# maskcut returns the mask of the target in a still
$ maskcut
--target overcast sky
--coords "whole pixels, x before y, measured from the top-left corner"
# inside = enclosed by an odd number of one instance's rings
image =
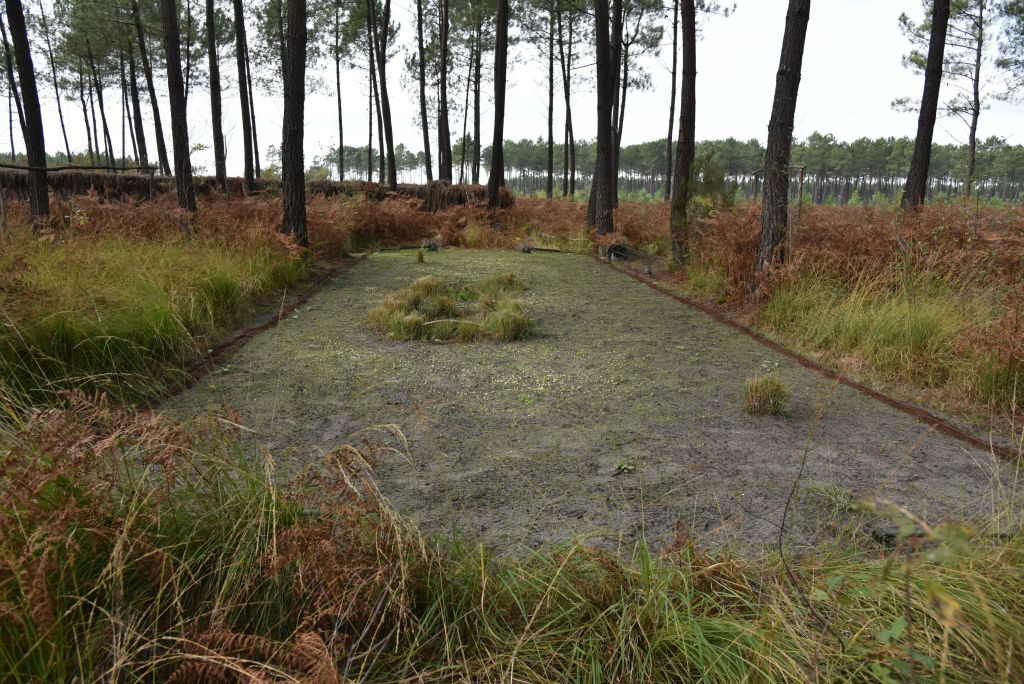
[[[909,49],[896,21],[902,12],[920,17],[921,0],[816,0],[812,5],[794,133],[802,138],[817,130],[847,141],[861,137],[914,136],[917,115],[894,112],[889,103],[900,95],[919,97],[924,81],[901,66],[901,56]],[[738,8],[730,18],[712,17],[704,20],[702,40],[698,46],[697,140],[731,137],[766,139],[787,4],[786,0],[737,0]],[[510,70],[505,139],[535,138],[546,135],[546,63],[541,65],[534,47],[517,47]],[[623,141],[627,145],[666,136],[670,93],[671,31],[667,30],[661,56],[643,61],[652,76],[652,89],[629,94]],[[417,151],[423,147],[418,121],[418,94],[402,73],[402,53],[390,63],[388,72],[396,140]],[[337,142],[337,120],[333,90],[306,98],[306,165]],[[342,74],[347,145],[366,144],[366,75],[364,70]],[[994,101],[981,117],[979,137],[1000,136],[1015,144],[1024,143],[1024,106]],[[239,105],[232,78],[224,103],[229,174],[241,173]],[[279,140],[283,105],[279,98],[256,94],[261,153]],[[592,80],[581,81],[573,98],[574,127],[578,139],[594,137],[596,114]],[[188,104],[191,142],[210,144],[209,101],[204,92],[194,92]],[[400,24],[399,42],[404,49],[415,33],[415,4],[408,0],[393,0],[394,19]],[[53,153],[63,146],[51,92],[44,102],[47,148]],[[85,132],[78,107],[65,106],[73,148],[85,149]],[[966,129],[958,120],[940,120],[936,142],[965,142]],[[106,97],[115,147],[120,150],[120,116],[109,113],[120,99],[112,92]],[[482,109],[485,145],[490,141],[492,110],[489,96]],[[560,92],[556,92],[556,141],[561,141],[563,121]],[[197,153],[193,162],[211,172],[212,155]],[[332,85],[333,64],[314,68]],[[462,118],[451,122],[453,141],[462,133]],[[233,74],[232,60],[223,63],[222,72]],[[594,61],[589,54],[580,56],[581,64]],[[166,121],[170,116],[164,100],[161,107]],[[461,106],[462,93],[449,96]]]

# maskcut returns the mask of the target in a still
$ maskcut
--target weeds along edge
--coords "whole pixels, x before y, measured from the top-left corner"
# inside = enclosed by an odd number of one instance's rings
[[[330,281],[344,271],[357,265],[367,258],[367,253],[345,258],[345,259],[322,274],[300,294],[262,322],[239,330],[213,347],[210,352],[192,363],[186,368],[183,378],[169,385],[163,390],[142,404],[146,407],[152,408],[190,388],[207,375],[222,361],[245,346],[248,342],[259,334],[278,326],[280,322],[304,305]]]
[[[624,274],[660,293],[708,316],[721,323],[750,337],[762,345],[795,361],[804,367],[879,401],[908,415],[946,435],[986,452],[990,452],[1007,460],[1013,460],[1018,457],[1010,448],[982,438],[960,428],[943,418],[923,408],[892,397],[844,375],[833,369],[798,353],[774,341],[762,334],[703,303],[672,291],[653,280],[624,267],[619,266],[596,255],[591,255],[598,263]]]

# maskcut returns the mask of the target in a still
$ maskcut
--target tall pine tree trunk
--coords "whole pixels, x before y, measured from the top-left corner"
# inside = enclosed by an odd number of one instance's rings
[[[222,101],[217,42],[216,17],[214,7],[214,0],[206,0],[205,12],[206,16],[206,31],[209,68],[209,79],[216,182],[223,192],[227,192],[227,177],[224,139],[222,125]]]
[[[670,200],[673,190],[673,131],[677,90],[678,46],[680,0],[673,0],[673,18],[672,22],[673,28],[672,53],[671,82],[670,106],[666,154],[665,200]]]
[[[548,114],[547,123],[548,127],[546,196],[549,200],[553,197],[554,185],[554,130],[553,123],[554,101],[554,35],[555,31],[554,6],[555,0],[549,0],[548,53]]]
[[[78,77],[79,75],[79,95],[87,136],[87,147],[90,164],[95,165],[96,162],[93,144],[88,107],[86,97],[84,69],[79,63]]]
[[[108,159],[108,165],[113,166],[115,162],[113,145],[109,130],[103,95],[103,85],[100,80],[93,53],[92,52],[90,43],[87,39],[86,43],[87,49],[87,56],[89,63],[96,95],[96,100],[99,107],[104,142]]]
[[[304,141],[304,110],[307,31],[306,0],[288,0],[288,32],[284,88],[284,115],[281,162],[282,166],[282,190],[284,210],[283,232],[292,235],[297,243],[305,248],[309,246],[306,214],[303,147]]]
[[[344,131],[341,88],[341,40],[340,1],[335,6],[334,45],[336,100],[338,119],[339,141],[337,153],[337,160],[339,175],[339,181],[345,181],[345,175]]]
[[[613,137],[612,112],[614,105],[615,82],[609,33],[609,0],[595,0],[595,29],[597,96],[597,126],[596,159],[591,189],[593,212],[588,211],[588,225],[595,228],[600,236],[614,231],[614,190],[610,179],[613,162]]]
[[[190,212],[196,212],[196,195],[192,175],[184,82],[181,67],[182,61],[178,18],[175,0],[160,0],[160,11],[162,19],[167,70],[168,91],[171,111],[171,123],[175,181],[178,201],[180,207]]]
[[[23,8],[20,0],[6,0],[6,7],[13,43],[25,113],[25,141],[28,165],[33,168],[28,172],[31,216],[34,228],[38,228],[45,223],[49,215],[48,191],[46,173],[46,153],[41,111],[28,33]]]
[[[7,78],[9,98],[13,98],[18,114],[19,127],[24,137],[26,125],[23,106],[19,91],[15,78],[15,58],[9,41],[5,24],[2,17],[0,17],[0,36],[2,36],[6,74]],[[12,149],[13,151],[13,132],[12,134]],[[15,155],[12,150],[12,160]]]
[[[481,100],[482,78],[482,19],[477,18],[476,43],[474,89],[474,124],[473,147],[472,184],[480,184],[481,154]]]
[[[154,129],[157,145],[158,158],[161,171],[164,175],[170,175],[170,168],[162,124],[158,99],[156,93],[152,67],[148,55],[145,34],[141,18],[138,0],[132,0],[132,13],[138,44],[140,60],[147,86],[147,90],[153,113]],[[97,149],[99,144],[97,139]]]
[[[670,231],[673,259],[677,264],[683,262],[688,254],[690,234],[688,216],[692,170],[695,152],[696,80],[696,13],[695,0],[682,0],[681,8],[683,51],[682,97],[680,109],[680,125],[675,168],[670,220]]]
[[[986,20],[985,16],[986,2],[980,1],[977,7],[978,12],[976,25],[977,37],[974,49],[975,54],[972,84],[971,117],[968,142],[968,153],[967,176],[965,184],[965,204],[970,201],[974,187],[976,166],[978,123],[982,107],[981,96],[981,72],[984,56],[984,47],[986,31]]]
[[[243,151],[244,175],[246,192],[255,192],[255,180],[253,158],[253,135],[250,104],[249,100],[248,75],[246,60],[246,45],[243,0],[233,0],[233,12],[235,35],[236,66],[239,88],[243,144]]]
[[[440,0],[439,25],[439,43],[440,55],[438,76],[439,80],[438,140],[439,152],[439,179],[451,182],[453,173],[452,147],[450,133],[450,116],[448,100],[448,79],[450,50],[449,45],[450,23],[449,0]]]
[[[762,209],[761,228],[755,270],[759,273],[769,264],[785,261],[788,257],[785,251],[785,241],[788,229],[789,189],[789,169],[795,113],[801,77],[802,61],[810,10],[810,0],[789,0],[787,16],[765,156],[764,175],[764,196]]]
[[[148,150],[143,122],[137,72],[135,62],[134,51],[129,41],[128,48],[128,57],[129,85],[133,111],[133,117],[135,129],[135,136],[140,163],[144,167],[149,165]]]
[[[371,44],[376,53],[375,57],[379,89],[378,111],[380,115],[380,127],[383,133],[387,160],[387,185],[392,190],[397,190],[397,172],[394,149],[394,138],[389,95],[386,76],[387,48],[390,29],[390,0],[384,0],[382,12],[379,23],[376,9],[377,5],[376,0],[368,0],[367,5],[369,12],[371,24]]]
[[[945,46],[950,14],[950,0],[935,0],[932,13],[932,29],[926,66],[924,89],[919,114],[918,127],[914,150],[901,203],[904,208],[915,209],[924,203],[927,192],[932,143],[941,89]]]
[[[504,183],[504,163],[503,136],[505,112],[508,42],[509,8],[509,0],[498,0],[495,56],[494,65],[495,99],[494,130],[491,155],[491,167],[488,185],[488,204],[491,209],[496,209],[499,205],[501,188]]]
[[[255,112],[255,104],[252,71],[247,39],[246,35],[243,31],[244,53],[244,63],[246,75],[246,87],[249,105],[249,117],[251,124],[252,145],[255,176],[257,178],[261,178],[261,173],[260,152],[258,140],[258,124]]]
[[[423,13],[423,0],[416,0],[417,6],[417,46],[418,68],[418,80],[420,103],[420,118],[424,149],[424,154],[426,170],[426,175],[428,183],[433,181],[432,162],[428,119],[427,112],[426,85],[426,60],[424,40]]]
[[[71,163],[71,154],[62,107],[60,87],[55,62],[51,39],[48,27],[47,17],[41,0],[39,0],[39,14],[41,21],[42,30],[45,40],[49,65],[52,79],[60,124],[68,162]]]

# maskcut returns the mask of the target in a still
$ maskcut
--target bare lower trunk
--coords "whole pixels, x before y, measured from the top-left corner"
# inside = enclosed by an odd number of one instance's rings
[[[678,0],[673,0],[673,29],[672,52],[671,85],[670,105],[667,142],[666,149],[666,160],[665,199],[670,200],[673,189],[673,133],[677,88],[678,48],[678,37],[680,5]]]
[[[159,106],[159,102],[156,94],[152,67],[148,55],[144,30],[137,0],[132,0],[132,16],[136,31],[140,59],[151,105],[154,123],[154,129],[157,145],[158,158],[161,171],[164,175],[169,175],[171,171],[167,153]],[[98,139],[95,146],[99,147]]]
[[[914,209],[924,203],[927,192],[932,143],[941,89],[944,55],[950,12],[950,0],[935,0],[932,13],[932,30],[925,72],[924,90],[920,107],[917,133],[913,155],[901,203],[904,208]]]
[[[611,184],[610,171],[612,167],[613,140],[612,112],[614,105],[615,77],[613,70],[609,31],[609,0],[595,0],[595,29],[597,88],[597,133],[595,170],[591,186],[592,204],[593,210],[588,212],[588,225],[594,227],[600,236],[614,231],[614,189]]]
[[[417,0],[417,45],[418,67],[418,80],[420,103],[420,119],[423,141],[426,172],[426,176],[428,183],[433,181],[432,161],[430,143],[430,138],[427,111],[426,86],[426,59],[423,32],[423,0]]]
[[[761,221],[761,229],[755,269],[758,273],[770,264],[784,261],[789,257],[785,252],[785,240],[788,228],[789,168],[795,113],[801,75],[802,61],[810,9],[810,0],[790,0],[787,17],[772,113],[770,120],[764,167],[764,196]]]
[[[488,204],[491,209],[499,207],[500,190],[504,183],[503,131],[504,127],[507,66],[509,10],[509,0],[498,0],[495,59],[494,64],[495,100],[494,133],[492,146],[490,175],[488,185]]]
[[[691,190],[692,170],[695,152],[696,78],[696,13],[695,0],[682,0],[681,8],[683,51],[683,74],[679,137],[677,149],[674,186],[671,200],[670,231],[673,261],[681,264],[688,255],[690,232],[688,212]]]
[[[306,0],[288,0],[288,28],[284,88],[284,113],[281,162],[282,166],[282,191],[284,211],[283,232],[292,236],[298,244],[304,247],[309,247],[305,199],[304,162],[303,150],[304,136],[304,112],[307,29],[306,24]]]
[[[181,208],[194,213],[196,209],[196,195],[192,175],[184,83],[181,68],[182,61],[177,11],[175,0],[160,0],[160,6],[164,36],[164,46],[168,73],[167,77],[171,114],[172,141],[174,156],[174,172],[178,203]]]
[[[48,187],[46,177],[46,168],[47,164],[41,110],[28,33],[23,9],[20,0],[6,0],[6,6],[18,69],[18,73],[25,113],[25,140],[27,161],[32,170],[28,172],[31,216],[34,229],[45,223],[49,215]]]
[[[238,77],[243,143],[243,152],[244,176],[246,191],[252,193],[255,189],[255,180],[253,158],[253,135],[249,95],[247,83],[248,72],[246,62],[246,45],[243,0],[233,0],[233,10],[235,33],[236,68]]]
[[[216,18],[214,4],[214,0],[206,0],[206,26],[212,125],[216,182],[223,192],[227,192],[227,177],[224,139],[222,127],[222,108],[219,63],[217,48]]]

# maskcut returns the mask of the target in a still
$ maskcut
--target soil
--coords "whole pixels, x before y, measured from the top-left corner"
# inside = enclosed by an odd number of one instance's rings
[[[710,547],[727,547],[748,556],[775,544],[784,507],[806,450],[806,466],[787,521],[786,543],[795,550],[817,544],[853,513],[851,501],[889,499],[932,521],[978,517],[1007,502],[1005,462],[937,432],[908,415],[847,387],[827,380],[732,329],[586,257],[571,254],[453,251],[426,254],[426,263],[417,263],[415,251],[379,253],[329,281],[320,293],[276,327],[256,337],[215,372],[167,403],[165,410],[180,417],[230,406],[240,412],[256,443],[272,452],[285,470],[297,469],[372,426],[396,425],[408,440],[410,460],[389,457],[376,470],[379,487],[399,512],[415,518],[426,531],[459,534],[511,552],[572,540],[625,550],[642,537],[656,544],[670,539],[677,529]],[[521,296],[526,311],[537,320],[538,334],[527,342],[438,344],[384,340],[365,326],[366,313],[388,294],[425,275],[473,279],[514,272],[529,288]],[[777,372],[792,388],[791,408],[785,417],[754,417],[743,410],[744,380],[767,371]]]

